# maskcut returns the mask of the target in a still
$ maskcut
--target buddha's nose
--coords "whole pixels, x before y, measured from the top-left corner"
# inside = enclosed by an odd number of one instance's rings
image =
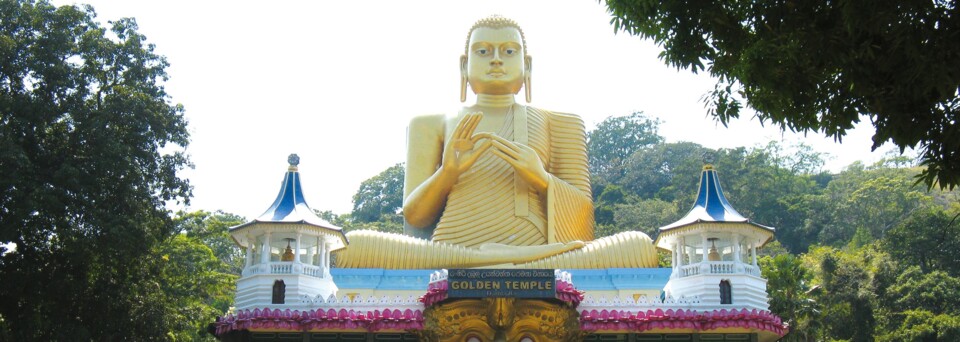
[[[503,63],[502,60],[499,55],[499,51],[494,51],[493,57],[491,61],[491,65],[496,66],[502,66]]]

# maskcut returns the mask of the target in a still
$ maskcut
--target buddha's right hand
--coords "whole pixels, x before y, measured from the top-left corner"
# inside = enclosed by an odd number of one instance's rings
[[[474,133],[483,116],[480,112],[465,114],[458,123],[449,140],[445,142],[441,171],[454,179],[467,170],[474,164],[481,154],[491,146],[491,142],[480,137],[475,137]],[[479,140],[484,140],[479,146],[475,146]]]

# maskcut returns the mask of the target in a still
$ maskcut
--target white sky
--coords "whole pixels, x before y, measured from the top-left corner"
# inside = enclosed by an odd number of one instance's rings
[[[777,140],[790,144],[802,142],[830,155],[826,168],[837,171],[857,160],[872,163],[891,147],[870,153],[872,127],[863,123],[839,145],[824,137],[786,134],[747,116],[725,128],[708,117],[701,99],[715,84],[707,75],[674,70],[658,59],[659,50],[652,42],[614,31],[604,6],[593,0],[519,1],[278,1],[273,2],[152,0],[104,1],[57,0],[55,4],[88,3],[94,6],[101,22],[135,16],[142,32],[171,63],[166,88],[173,102],[185,105],[192,141],[187,150],[196,168],[183,173],[195,188],[190,210],[222,210],[250,218],[257,216],[273,202],[287,165],[287,154],[296,153],[301,157],[300,169],[308,202],[315,209],[349,213],[352,197],[362,181],[405,159],[405,127],[410,118],[419,114],[455,112],[459,107],[459,60],[468,28],[478,19],[496,13],[514,19],[523,27],[533,60],[533,106],[582,115],[589,129],[607,117],[641,111],[663,121],[659,132],[670,142],[691,141],[711,148],[750,147]]]

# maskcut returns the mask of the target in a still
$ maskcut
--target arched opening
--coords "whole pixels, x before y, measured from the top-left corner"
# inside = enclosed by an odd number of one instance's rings
[[[284,304],[285,298],[285,284],[283,280],[276,280],[273,285],[272,298],[272,304]]]
[[[721,280],[719,285],[720,291],[720,304],[732,304],[732,289],[729,280]]]

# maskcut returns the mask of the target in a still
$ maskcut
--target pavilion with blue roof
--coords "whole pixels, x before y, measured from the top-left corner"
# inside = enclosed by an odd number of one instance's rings
[[[716,170],[708,162],[703,168],[697,197],[691,210],[681,219],[661,227],[655,244],[659,249],[671,252],[672,268],[670,280],[664,288],[665,293],[674,297],[698,297],[703,304],[716,305],[736,304],[764,310],[768,309],[766,287],[766,280],[762,278],[757,263],[757,249],[774,239],[774,228],[753,222],[736,211],[726,198],[722,190]]]

